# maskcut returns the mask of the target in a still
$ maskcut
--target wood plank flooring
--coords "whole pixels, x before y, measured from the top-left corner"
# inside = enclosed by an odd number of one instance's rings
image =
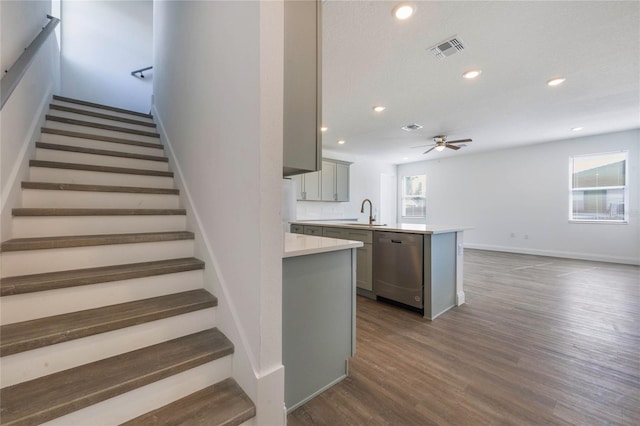
[[[350,377],[289,414],[288,425],[543,425],[640,425],[640,267],[614,264],[472,250],[465,250],[465,290],[467,303],[430,322],[411,312],[361,297],[357,301],[357,354],[351,361]]]

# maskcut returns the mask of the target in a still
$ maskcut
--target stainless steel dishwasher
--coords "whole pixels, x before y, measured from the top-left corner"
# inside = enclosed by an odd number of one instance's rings
[[[377,231],[373,233],[374,237],[373,275],[374,283],[373,290],[376,295],[414,307],[424,309],[423,294],[423,234],[413,234],[386,232]]]

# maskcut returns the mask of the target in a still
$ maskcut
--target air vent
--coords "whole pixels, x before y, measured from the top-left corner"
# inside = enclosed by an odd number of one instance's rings
[[[402,130],[409,131],[413,131],[421,129],[423,126],[413,123],[415,124],[409,124],[403,127],[402,126]]]
[[[429,48],[432,54],[439,60],[443,59],[464,50],[465,48],[462,42],[463,41],[455,36],[433,47]]]

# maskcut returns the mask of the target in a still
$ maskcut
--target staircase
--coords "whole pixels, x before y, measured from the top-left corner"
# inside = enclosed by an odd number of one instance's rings
[[[162,424],[239,425],[255,417],[255,406],[230,375],[234,346],[216,327],[217,298],[203,288],[204,263],[194,257],[194,234],[186,230],[186,217],[153,122],[150,115],[54,96],[30,168],[29,181],[22,182],[21,204],[12,210],[12,239],[0,244],[0,302],[1,314],[0,343],[0,425],[58,424],[63,425],[151,425]]]

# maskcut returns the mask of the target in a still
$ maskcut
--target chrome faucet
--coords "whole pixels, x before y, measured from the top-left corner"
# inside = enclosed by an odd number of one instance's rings
[[[372,206],[372,202],[367,198],[368,199],[364,199],[361,206],[361,213],[364,213],[365,203],[368,202],[369,204],[370,209],[369,210],[369,225],[372,225],[375,220],[375,217],[374,217],[372,212],[373,210]]]

